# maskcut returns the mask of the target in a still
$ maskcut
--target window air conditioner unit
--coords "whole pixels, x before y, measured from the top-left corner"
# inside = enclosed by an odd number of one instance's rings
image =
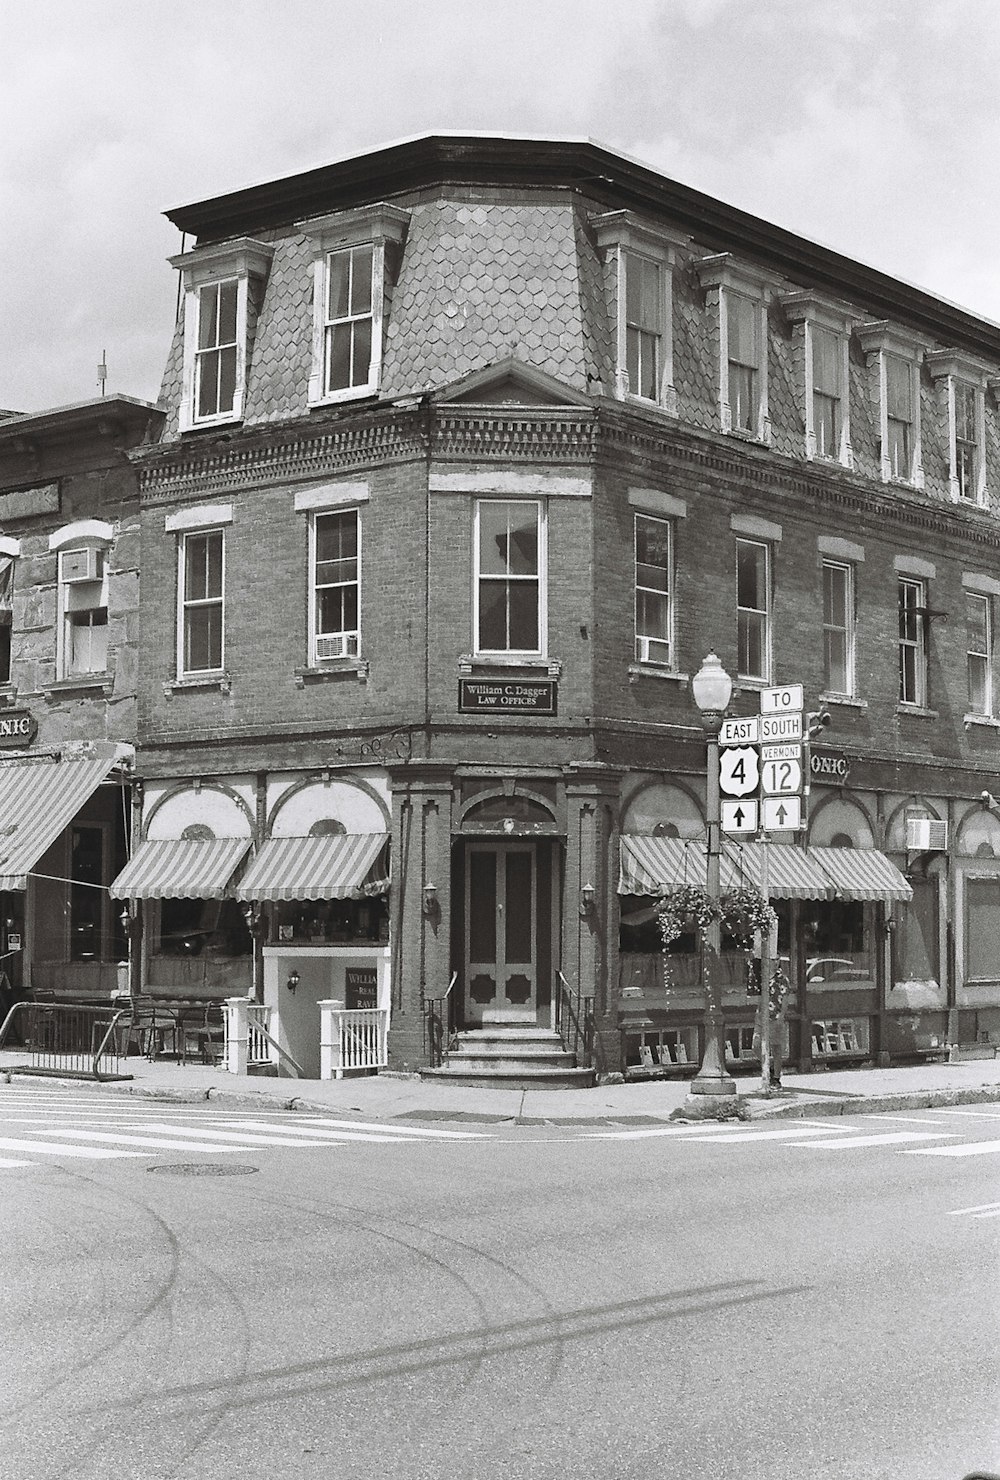
[[[352,633],[339,633],[334,635],[317,636],[315,642],[316,660],[321,660],[338,658],[357,655],[357,636]]]
[[[946,851],[948,838],[948,825],[946,821],[926,818],[912,818],[907,820],[907,851],[917,852]]]
[[[62,584],[74,584],[101,580],[104,572],[104,550],[94,547],[84,549],[61,551],[59,557],[59,579]]]

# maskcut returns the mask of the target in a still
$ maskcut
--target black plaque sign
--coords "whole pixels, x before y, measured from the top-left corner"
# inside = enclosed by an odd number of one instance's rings
[[[378,992],[377,969],[373,967],[363,967],[347,968],[345,972],[345,993],[347,1010],[364,1009],[375,1009],[378,1005]]]
[[[0,710],[0,747],[9,748],[26,748],[36,736],[38,725],[36,719],[26,710],[12,709],[8,710]]]
[[[551,716],[557,714],[557,687],[554,680],[461,678],[459,682],[459,712],[483,714],[494,713],[528,713]]]

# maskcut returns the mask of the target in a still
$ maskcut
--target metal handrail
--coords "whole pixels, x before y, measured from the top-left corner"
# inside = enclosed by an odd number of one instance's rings
[[[426,1037],[426,1046],[430,1067],[435,1068],[440,1067],[445,1050],[445,1043],[451,1041],[450,1000],[452,991],[458,979],[457,969],[452,974],[448,987],[442,997],[425,999],[424,1014]]]
[[[584,997],[578,987],[574,992],[561,970],[557,970],[556,974],[561,986],[557,996],[557,1012],[556,1027],[565,1049],[575,1057],[578,1067],[589,1068],[593,1066],[594,1028],[593,997]]]

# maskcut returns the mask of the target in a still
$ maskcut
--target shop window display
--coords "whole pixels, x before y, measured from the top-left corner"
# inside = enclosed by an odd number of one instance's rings
[[[381,895],[360,899],[281,902],[275,906],[272,917],[272,942],[283,944],[291,942],[316,944],[386,942],[388,938],[388,901],[386,896]]]

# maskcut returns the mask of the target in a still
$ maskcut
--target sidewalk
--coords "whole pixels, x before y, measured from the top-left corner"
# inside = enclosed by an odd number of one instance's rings
[[[53,1086],[104,1095],[128,1095],[186,1103],[208,1102],[224,1106],[326,1112],[378,1120],[422,1120],[530,1125],[653,1125],[673,1119],[697,1117],[688,1096],[688,1080],[665,1080],[603,1085],[591,1090],[513,1090],[453,1086],[390,1073],[333,1081],[231,1076],[218,1067],[132,1057],[124,1064],[132,1079],[101,1083],[8,1073],[29,1058],[24,1051],[0,1051],[0,1107],[9,1081],[15,1085]],[[759,1075],[737,1078],[736,1105],[723,1113],[749,1119],[834,1115],[932,1107],[937,1105],[1000,1102],[1000,1058],[956,1064],[928,1064],[887,1069],[871,1068],[807,1074],[784,1073],[781,1091],[771,1097],[761,1097]],[[715,1116],[718,1102],[712,1101],[703,1111]]]

